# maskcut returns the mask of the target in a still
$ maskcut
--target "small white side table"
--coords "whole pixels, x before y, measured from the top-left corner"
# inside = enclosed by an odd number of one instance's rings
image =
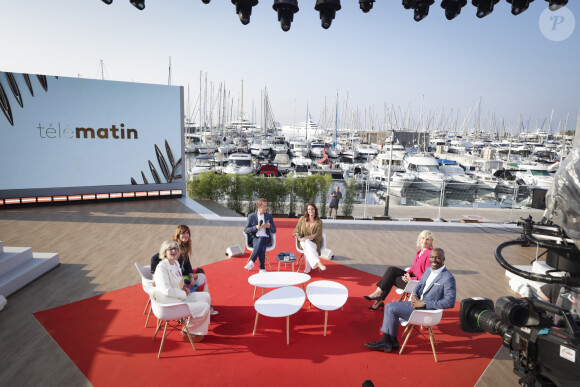
[[[255,303],[254,306],[257,311],[253,333],[255,337],[259,314],[270,317],[286,317],[286,321],[287,345],[289,345],[289,316],[299,311],[305,301],[305,294],[303,290],[294,286],[287,286],[285,287],[277,288],[259,298]]]
[[[320,309],[325,311],[324,330],[324,336],[326,336],[327,323],[328,317],[328,311],[335,310],[342,307],[348,298],[348,291],[346,287],[338,282],[324,280],[320,281],[315,281],[310,283],[306,288],[306,293],[311,304]]]

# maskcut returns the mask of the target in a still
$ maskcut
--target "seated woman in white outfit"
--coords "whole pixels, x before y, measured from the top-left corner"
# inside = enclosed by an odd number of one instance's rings
[[[298,237],[300,245],[304,252],[305,260],[305,273],[309,273],[311,269],[317,267],[323,271],[327,269],[322,263],[319,258],[321,252],[322,238],[322,232],[323,228],[322,223],[318,215],[318,211],[314,203],[309,203],[306,208],[305,214],[299,220],[293,234]]]
[[[180,266],[177,262],[179,254],[179,246],[177,242],[169,240],[163,242],[160,248],[159,256],[162,260],[158,265],[154,274],[154,298],[161,303],[171,303],[186,302],[191,312],[191,317],[188,318],[187,329],[191,335],[195,335],[193,340],[197,342],[201,341],[208,331],[208,326],[210,322],[210,308],[211,298],[208,292],[190,292],[189,286],[184,286],[183,278]],[[183,338],[188,340],[186,334]]]

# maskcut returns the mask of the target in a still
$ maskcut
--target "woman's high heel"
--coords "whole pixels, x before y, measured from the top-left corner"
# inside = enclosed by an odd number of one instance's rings
[[[374,308],[372,307],[376,304],[374,304],[370,306],[369,305],[369,309],[375,311],[380,308],[382,308],[384,311],[384,302],[382,301]]]
[[[380,296],[375,297],[371,297],[364,295],[366,296],[363,296],[366,300],[371,301],[373,301],[380,300]]]

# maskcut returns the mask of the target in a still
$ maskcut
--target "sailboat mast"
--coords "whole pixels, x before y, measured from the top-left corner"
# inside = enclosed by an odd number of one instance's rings
[[[242,78],[241,85],[241,111],[240,130],[240,142],[242,147],[243,145],[243,80]]]

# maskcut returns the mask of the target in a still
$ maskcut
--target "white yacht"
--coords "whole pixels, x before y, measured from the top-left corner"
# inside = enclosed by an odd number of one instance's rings
[[[477,181],[471,177],[465,174],[463,168],[458,165],[441,165],[439,169],[448,179],[446,187],[451,190],[460,191],[465,191],[474,190],[477,185]]]
[[[311,142],[310,149],[310,154],[312,157],[319,158],[323,157],[324,150],[325,146],[323,141],[318,141],[316,140]]]
[[[368,158],[376,156],[378,154],[378,150],[371,146],[371,145],[364,143],[360,143],[357,148],[358,154],[359,157]]]
[[[256,156],[262,154],[267,156],[271,153],[273,144],[271,140],[267,139],[260,139],[252,143],[250,147],[251,154]]]
[[[309,170],[311,167],[313,162],[310,158],[302,156],[297,156],[293,158],[292,157],[291,164],[294,166],[304,166],[308,168]]]
[[[188,175],[194,176],[206,171],[212,170],[215,166],[214,155],[198,155],[194,160],[188,171]]]
[[[284,136],[275,136],[274,139],[274,143],[272,146],[272,152],[277,155],[280,154],[287,154],[289,149]]]
[[[292,166],[290,158],[288,154],[286,153],[280,153],[275,155],[273,162],[275,164],[278,166],[278,170],[283,174],[289,172],[292,168]]]
[[[486,190],[495,190],[499,182],[499,180],[492,174],[488,172],[478,171],[467,172],[467,174],[477,181],[477,185],[479,189]]]
[[[224,168],[223,172],[229,174],[249,174],[254,172],[254,169],[252,165],[252,158],[250,154],[244,153],[232,153],[228,158],[228,165]]]
[[[528,188],[536,188],[549,189],[552,185],[553,180],[553,176],[549,173],[548,169],[548,165],[540,164],[530,165],[532,164],[519,164],[518,167],[519,171],[514,175],[518,178],[522,179]]]
[[[420,190],[433,191],[441,191],[443,183],[448,181],[448,179],[439,169],[439,165],[435,157],[428,154],[418,154],[411,156],[407,155],[404,159],[403,162],[406,172],[414,174],[418,181],[413,186]]]
[[[290,143],[289,151],[292,156],[300,156],[307,157],[309,154],[310,146],[308,142],[307,141],[299,140],[291,140]]]

